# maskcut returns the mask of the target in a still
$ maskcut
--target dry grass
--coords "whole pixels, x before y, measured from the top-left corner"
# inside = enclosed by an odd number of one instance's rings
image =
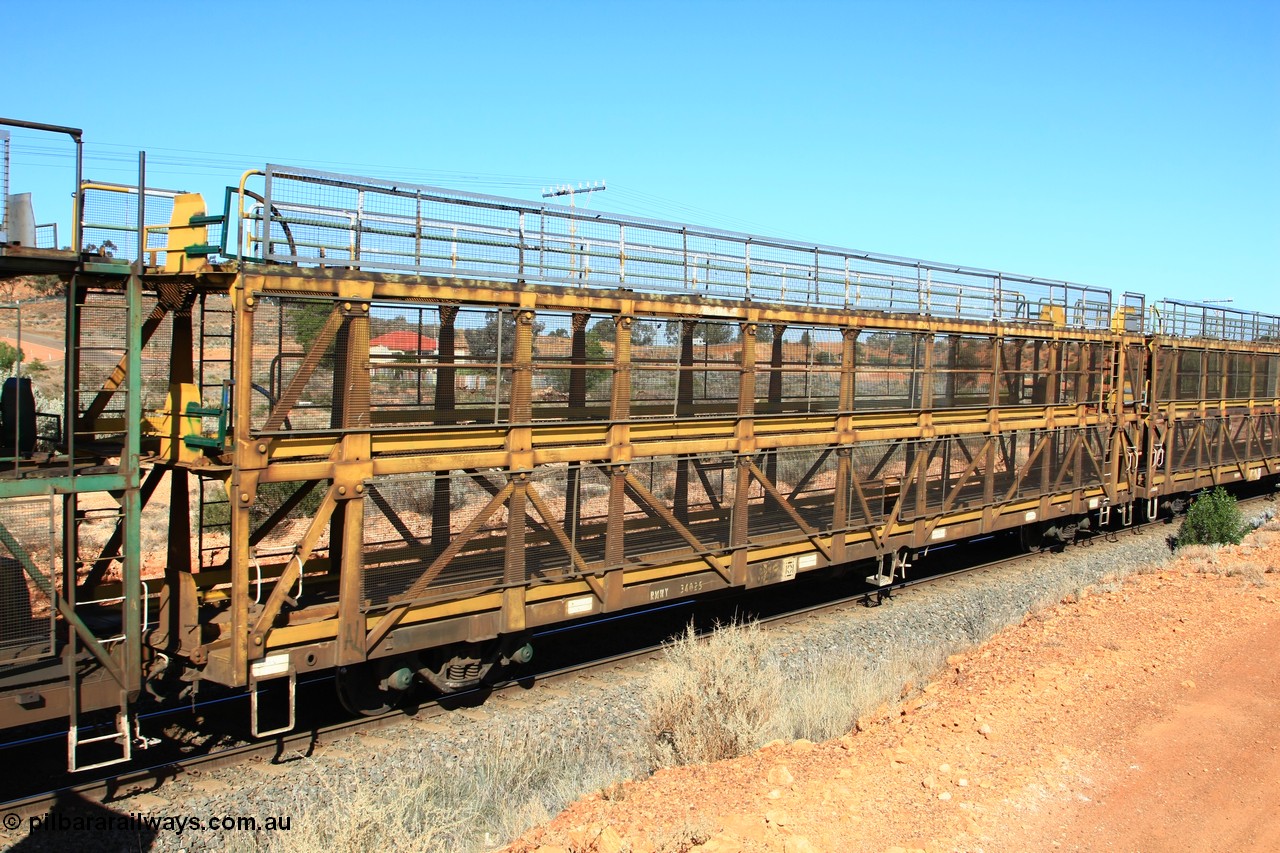
[[[546,820],[578,797],[601,789],[628,775],[606,744],[548,736],[525,723],[478,738],[471,758],[448,764],[427,752],[402,756],[393,772],[372,779],[362,767],[343,772],[314,774],[315,786],[295,789],[293,802],[276,802],[279,812],[293,816],[290,832],[233,838],[232,850],[323,850],[327,853],[359,853],[363,851],[490,850]]]
[[[781,672],[757,623],[720,626],[703,640],[691,626],[666,648],[666,662],[653,673],[648,692],[648,731],[651,737],[653,766],[710,762],[745,754],[768,740],[775,704],[784,687]]]
[[[756,623],[724,625],[702,639],[690,628],[670,644],[664,664],[654,671],[649,686],[647,733],[651,742],[651,762],[655,767],[715,761],[746,754],[775,739],[825,741],[851,732],[859,719],[910,691],[909,685],[926,683],[952,653],[990,638],[1004,623],[978,603],[961,615],[965,638],[957,643],[890,646],[869,660],[855,651],[838,649],[814,654],[784,667]]]

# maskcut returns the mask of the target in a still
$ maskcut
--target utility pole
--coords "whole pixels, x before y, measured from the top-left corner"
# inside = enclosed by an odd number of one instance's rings
[[[548,189],[544,188],[541,197],[546,198],[568,196],[570,208],[575,207],[574,198],[575,194],[584,194],[608,189],[604,180],[584,185],[580,182],[576,188],[570,184],[562,185]]]
[[[542,198],[547,198],[568,196],[570,209],[575,209],[575,194],[586,194],[607,189],[606,182],[602,180],[585,185],[580,182],[576,188],[570,184],[562,185],[548,189],[544,188],[542,194]],[[576,269],[576,258],[579,250],[575,245],[576,220],[571,214],[569,222],[570,230],[569,236],[570,252],[570,278],[572,278]]]

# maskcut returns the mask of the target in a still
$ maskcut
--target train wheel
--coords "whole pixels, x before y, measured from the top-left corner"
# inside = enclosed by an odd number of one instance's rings
[[[337,696],[342,706],[350,713],[363,716],[374,716],[391,710],[401,702],[412,683],[412,672],[406,668],[384,674],[383,668],[371,663],[366,663],[337,668],[336,677]]]

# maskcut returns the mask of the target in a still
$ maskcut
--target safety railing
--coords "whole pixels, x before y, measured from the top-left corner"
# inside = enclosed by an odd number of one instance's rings
[[[81,221],[83,249],[131,262],[137,259],[139,245],[143,246],[144,262],[153,266],[163,264],[174,199],[181,191],[145,187],[144,240],[139,244],[139,216],[138,187],[131,185],[93,182],[81,184]]]
[[[1084,285],[689,226],[680,224],[420,186],[271,165],[265,170],[263,197],[248,204],[242,191],[242,255],[257,256],[269,262],[437,275],[688,295],[786,305],[856,309],[970,319],[1039,322],[1098,329],[1110,328],[1114,309],[1110,291]]]
[[[1280,316],[1225,307],[1218,305],[1165,299],[1152,306],[1149,327],[1151,333],[1172,337],[1194,338],[1229,341],[1280,342]]]
[[[9,240],[7,233],[9,225],[8,220],[8,199],[10,191],[10,133],[0,127],[0,243],[5,243]]]

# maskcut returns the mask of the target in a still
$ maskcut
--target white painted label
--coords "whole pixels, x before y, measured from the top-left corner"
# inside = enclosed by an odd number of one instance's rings
[[[1024,519],[1027,521],[1032,521],[1036,520],[1037,516],[1037,511],[1029,511],[1025,513]]]
[[[1090,498],[1088,501],[1088,509],[1096,509],[1099,504],[1099,498]]]
[[[262,679],[286,674],[289,669],[290,659],[288,653],[271,655],[253,663],[251,669],[253,676],[258,679]]]
[[[1257,480],[1261,478],[1262,472],[1262,468],[1251,468],[1248,473],[1249,474],[1248,479],[1253,480]]]
[[[808,569],[816,567],[818,563],[818,558],[817,554],[807,554],[799,557],[798,562],[798,567],[801,569]]]
[[[595,600],[593,596],[582,596],[566,600],[566,611],[569,616],[592,612]]]
[[[797,572],[797,557],[783,557],[781,571],[781,581],[793,580],[796,576]]]
[[[940,540],[945,538],[947,528],[943,527],[936,527],[931,534],[931,540]]]

